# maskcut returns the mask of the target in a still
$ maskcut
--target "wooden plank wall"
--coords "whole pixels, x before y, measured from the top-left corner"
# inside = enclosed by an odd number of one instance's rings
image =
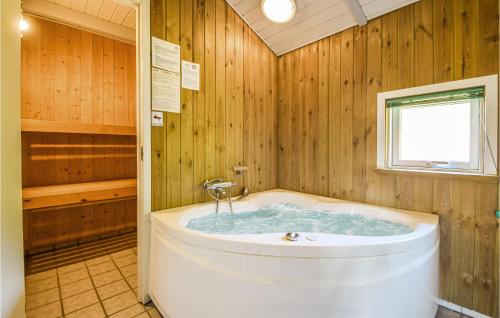
[[[96,125],[135,126],[135,47],[129,44],[38,18],[25,16],[30,26],[29,31],[24,33],[22,40],[22,119],[55,121],[66,123],[83,123]],[[124,136],[56,133],[22,132],[23,173],[23,187],[41,186],[132,178],[136,178],[136,136]],[[25,249],[30,249],[123,229],[135,228],[136,202],[134,198],[124,201],[37,212],[25,212]]]
[[[26,16],[30,31],[22,33],[22,118],[63,122],[123,126],[135,126],[135,46],[106,37],[38,18]]]
[[[272,52],[241,19],[224,0],[153,0],[151,8],[151,31],[153,36],[181,45],[181,58],[201,64],[201,84],[200,91],[181,90],[181,114],[166,113],[163,127],[152,127],[152,187],[153,211],[205,201],[207,197],[201,186],[204,180],[219,177],[235,180],[240,186],[244,185],[252,191],[260,191],[277,187],[277,66],[278,59]],[[245,165],[250,169],[244,179],[233,175],[232,166]]]
[[[497,315],[498,299],[497,224],[494,215],[497,204],[498,185],[496,181],[481,181],[462,178],[378,174],[374,169],[376,165],[376,96],[378,92],[498,73],[498,0],[475,1],[459,0],[424,0],[372,20],[365,26],[352,28],[279,57],[279,135],[278,180],[281,188],[398,208],[434,213],[440,215],[441,253],[441,298],[491,316]]]

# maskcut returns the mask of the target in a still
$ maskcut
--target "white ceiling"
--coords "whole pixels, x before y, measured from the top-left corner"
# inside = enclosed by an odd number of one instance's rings
[[[22,4],[22,8],[24,12],[36,15],[60,22],[78,27],[128,42],[135,42],[136,9],[119,3],[118,0],[23,0]]]
[[[296,6],[296,15],[289,23],[277,24],[270,21],[263,15],[260,8],[261,0],[226,0],[257,34],[278,56],[308,44],[359,24],[364,24],[368,20],[415,2],[419,0],[295,0]]]
[[[133,29],[135,29],[136,14],[136,10],[132,9],[131,7],[120,4],[114,0],[47,0],[58,5],[66,7],[87,14],[98,17],[107,21],[114,23]]]

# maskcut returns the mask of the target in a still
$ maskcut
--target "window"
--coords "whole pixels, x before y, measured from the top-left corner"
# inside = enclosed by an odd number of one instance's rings
[[[497,97],[496,76],[484,77],[382,93],[378,97],[378,168],[391,169],[445,171],[452,173],[464,173],[496,175],[497,149]]]

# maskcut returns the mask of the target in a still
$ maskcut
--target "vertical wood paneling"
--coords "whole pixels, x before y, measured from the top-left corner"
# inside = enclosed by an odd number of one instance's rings
[[[252,32],[248,25],[244,24],[244,47],[243,51],[244,57],[243,65],[244,85],[244,111],[243,115],[245,119],[243,127],[244,139],[244,161],[252,171],[254,171],[252,162],[253,144],[253,121],[249,120],[253,109],[253,98],[254,100],[252,73],[253,73],[252,62]],[[245,186],[250,188],[252,185],[252,173],[247,173],[244,179]]]
[[[254,102],[253,117],[256,125],[254,126],[256,138],[255,137],[253,146],[254,156],[254,165],[257,177],[252,180],[256,191],[262,191],[264,188],[267,176],[264,164],[265,146],[265,135],[264,108],[266,92],[265,94],[267,79],[265,76],[265,71],[267,67],[267,54],[263,48],[263,44],[259,38],[255,35],[253,35],[254,51],[254,58],[253,65],[256,67],[257,71],[253,73],[254,78],[253,78],[255,94]]]
[[[498,252],[498,224],[490,211],[497,209],[498,203],[498,192],[497,185],[493,183],[478,183],[477,206],[475,223],[474,258],[473,262],[474,266],[474,280],[473,301],[472,308],[479,312],[488,313],[493,317],[498,316]]]
[[[71,123],[104,124],[127,126],[135,126],[135,47],[115,40],[38,18],[28,16],[31,31],[24,34],[22,40],[22,118]],[[136,165],[135,136],[124,136],[22,132],[23,187],[41,186],[132,178],[136,177]],[[87,237],[135,227],[135,199],[125,201],[35,212],[24,212],[25,250]]]
[[[397,89],[405,88],[414,86],[414,31],[413,29],[414,13],[413,7],[410,6],[400,9],[398,13],[397,40],[397,62],[398,78]],[[408,176],[398,176],[396,179],[396,195],[398,208],[405,209],[410,209],[412,208],[414,189],[413,178]]]
[[[244,37],[244,22],[239,16],[235,14],[235,22],[234,26],[235,30],[234,51],[235,56],[234,61],[235,85],[234,90],[234,136],[232,137],[234,140],[235,153],[234,162],[236,166],[242,166],[244,162],[244,146],[242,140],[244,140],[244,123],[245,119],[244,112]],[[234,177],[237,184],[237,190],[239,194],[244,186],[244,179],[242,175]]]
[[[473,284],[473,265],[474,257],[470,257],[474,254],[474,226],[476,210],[476,182],[467,180],[457,180],[452,180],[452,200],[453,212],[451,215],[451,239],[452,243],[451,260],[451,293],[450,297],[454,303],[460,304],[468,308],[472,308]]]
[[[398,80],[399,76],[398,67],[398,12],[395,11],[382,16],[382,66],[381,89],[383,91],[393,90],[398,88]],[[381,175],[381,201],[382,206],[396,207],[397,205],[398,198],[396,190],[396,177],[392,175]]]
[[[166,208],[180,206],[181,190],[181,137],[180,114],[176,113],[166,113],[165,117],[166,133]],[[180,31],[181,27],[180,10],[180,4],[181,0],[165,0],[166,8],[165,36],[167,41],[180,45]]]
[[[453,0],[434,0],[434,79],[435,83],[449,81],[453,80],[453,53],[454,31]]]
[[[114,68],[115,60],[115,44],[113,40],[109,38],[103,38],[103,81],[104,85],[103,90],[103,124],[108,125],[114,125],[115,111],[115,66]]]
[[[125,60],[124,43],[117,42],[115,43],[114,58],[114,63],[115,61],[114,70],[114,125],[120,126],[124,126],[126,123],[126,118],[125,91],[126,87]]]
[[[328,140],[329,128],[329,94],[329,70],[330,48],[329,38],[319,41],[319,82],[318,117],[318,133],[316,145],[316,150],[314,166],[315,177],[314,180],[316,188],[315,192],[326,197],[329,191],[328,174],[329,152],[329,144]],[[283,119],[279,119],[280,123]]]
[[[440,298],[491,316],[498,315],[498,252],[498,229],[494,214],[498,201],[498,185],[494,182],[441,176],[437,177],[394,175],[375,172],[376,162],[376,96],[378,92],[498,73],[498,2],[494,0],[481,1],[455,0],[423,0],[370,21],[366,27],[355,27],[317,42],[319,49],[319,58],[308,50],[313,44],[279,57],[279,157],[278,161],[279,187],[322,195],[322,187],[310,187],[311,175],[316,182],[321,182],[322,170],[327,170],[328,196],[393,207],[438,214],[440,218]],[[324,142],[328,144],[328,167],[315,168],[305,173],[318,152],[311,152],[309,145],[318,132],[307,121],[317,108],[320,113],[326,100],[328,104],[328,133],[325,139],[319,138],[318,151]],[[319,96],[305,96],[310,84],[308,73],[319,65],[319,90],[309,90]],[[324,43],[329,43],[328,64],[323,57]],[[328,90],[325,94],[322,84],[328,76]],[[326,67],[329,74],[322,73]]]
[[[223,177],[237,181],[240,190],[244,184],[253,191],[277,188],[277,140],[278,59],[223,0],[193,0],[189,3],[178,0],[159,0],[152,3],[152,35],[181,45],[181,58],[201,64],[201,80],[200,91],[181,90],[182,102],[181,114],[166,113],[166,127],[152,127],[152,167],[154,172],[152,181],[153,210],[205,201],[207,197],[201,186],[205,179]],[[233,174],[233,166],[244,165],[250,167],[244,178]]]
[[[80,31],[76,29],[69,29],[68,36],[68,41],[67,45],[68,49],[68,92],[69,98],[68,121],[71,122],[81,122],[81,85],[80,81],[81,65],[81,54]]]
[[[225,145],[224,150],[226,158],[224,175],[229,178],[233,178],[233,167],[237,165],[236,158],[236,142],[235,135],[236,131],[235,122],[235,45],[235,13],[230,7],[226,7],[225,36],[225,107],[226,118],[225,119]]]
[[[278,62],[276,57],[272,51],[268,51],[269,61],[269,67],[268,71],[269,77],[269,85],[270,89],[268,93],[269,100],[267,104],[271,106],[270,117],[266,120],[268,144],[266,155],[267,155],[266,162],[274,163],[274,166],[270,165],[266,165],[268,179],[265,188],[268,189],[277,187],[277,172],[276,165],[278,156],[277,151],[278,141],[277,137],[278,133]],[[263,48],[267,48],[265,44]]]
[[[181,138],[180,142],[181,152],[181,194],[181,204],[186,205],[193,204],[194,196],[194,188],[193,151],[194,133],[182,133],[186,131],[193,131],[193,91],[189,90],[183,90],[181,96],[181,113],[180,117]],[[184,49],[180,52],[182,60],[193,61],[193,14],[192,1],[181,1],[181,45]]]
[[[200,64],[200,90],[194,92],[193,103],[193,154],[193,194],[195,203],[202,202],[205,196],[204,190],[200,186],[205,179],[205,144],[206,140],[205,117],[205,96],[206,92],[205,77],[205,6],[205,1],[201,0],[193,0],[193,62]]]
[[[366,153],[365,142],[366,132],[367,106],[366,102],[367,92],[367,84],[366,80],[367,72],[367,61],[366,57],[367,41],[366,32],[367,28],[364,26],[354,28],[354,37],[353,48],[354,52],[353,65],[354,69],[353,84],[353,138],[352,142],[353,154],[353,164],[352,169],[353,173],[352,198],[355,201],[365,201],[365,182],[366,176],[365,157]]]
[[[329,38],[330,44],[329,73],[329,147],[329,158],[328,162],[329,176],[329,195],[333,197],[341,197],[341,164],[340,166],[341,158],[341,100],[340,94],[342,85],[341,82],[341,40],[340,33]]]
[[[80,64],[80,105],[81,110],[80,119],[82,123],[92,123],[93,113],[92,101],[93,91],[92,71],[93,69],[93,48],[92,33],[82,32],[80,40],[81,55]],[[131,61],[127,61],[126,65],[132,61],[135,67],[135,60]],[[135,80],[135,70],[132,75]],[[132,104],[135,106],[135,99]],[[129,91],[128,87],[125,91]],[[135,115],[135,108],[134,113]]]
[[[69,29],[63,25],[55,24],[55,30],[56,34],[54,55],[55,63],[55,76],[54,74],[55,82],[55,120],[58,121],[64,122],[68,120],[68,111],[69,107],[65,106],[68,100],[68,44],[68,35]]]
[[[54,62],[55,60],[53,51],[55,48],[55,24],[45,21],[41,21],[41,43],[42,47],[41,56],[41,96],[42,100],[41,111],[41,115],[40,119],[45,120],[55,120],[55,84],[54,73],[55,67]],[[85,104],[84,108],[89,108],[89,106]],[[23,62],[23,69],[25,64]],[[86,49],[84,52],[88,52]]]
[[[155,171],[154,176],[152,179],[152,197],[154,198],[152,201],[152,210],[167,209],[167,198],[166,194],[167,184],[167,174],[166,139],[167,122],[166,116],[164,116],[164,126],[156,126],[151,128],[151,136],[152,140],[151,147],[151,155],[152,159],[151,166],[152,171]],[[151,6],[151,35],[154,37],[165,38],[165,17],[166,9],[164,0],[153,0]]]
[[[205,107],[206,140],[205,149],[206,171],[206,179],[212,179],[217,177],[216,162],[217,162],[216,149],[216,64],[216,30],[215,26],[216,16],[216,0],[205,0],[205,86],[206,92]]]
[[[216,96],[215,113],[216,147],[215,151],[216,157],[216,176],[219,177],[225,178],[227,173],[226,164],[226,103],[225,96],[226,78],[225,74],[226,56],[226,38],[227,34],[226,25],[226,5],[224,0],[215,0],[215,69],[215,92]]]
[[[454,42],[454,64],[453,68],[454,72],[454,78],[457,79],[473,77],[476,72],[476,61],[475,57],[476,45],[476,29],[478,22],[478,10],[479,4],[477,1],[459,0],[454,0],[454,29],[455,33]]]
[[[414,50],[415,62],[418,67],[415,71],[415,85],[424,85],[433,83],[434,75],[432,71],[434,65],[433,44],[434,31],[433,8],[433,0],[421,0],[414,5],[415,10],[414,23],[414,35],[415,39]]]
[[[381,193],[380,184],[381,184],[380,175],[375,172],[377,153],[377,101],[376,99],[377,93],[381,91],[381,66],[382,62],[381,51],[382,44],[381,27],[381,19],[379,18],[368,22],[367,47],[367,52],[370,52],[367,58],[367,111],[366,134],[366,195],[366,202],[373,204],[380,204]]]
[[[318,82],[317,78],[318,74],[318,45],[316,43],[300,49],[300,77],[300,85],[299,89],[300,111],[304,115],[301,117],[300,132],[302,136],[302,141],[300,157],[301,161],[300,179],[302,187],[300,191],[309,192],[315,192],[314,184],[320,180],[315,178],[315,147],[317,147],[318,123]]]
[[[490,0],[485,1],[481,1],[478,10],[478,16],[476,24],[476,31],[475,36],[477,45],[475,46],[476,50],[476,54],[477,76],[480,76],[497,73],[499,68],[498,50],[499,46],[498,21],[498,1]]]
[[[341,43],[340,60],[342,61],[340,78],[341,82],[340,102],[341,106],[340,120],[341,128],[340,143],[341,141],[341,198],[348,200],[352,200],[353,184],[353,149],[352,145],[353,137],[353,72],[354,65],[353,54],[353,29],[349,29],[341,33]]]

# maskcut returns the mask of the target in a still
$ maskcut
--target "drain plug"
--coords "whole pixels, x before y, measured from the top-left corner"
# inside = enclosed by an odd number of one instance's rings
[[[284,239],[291,241],[297,241],[299,239],[300,235],[299,233],[295,232],[289,232],[285,234]]]

